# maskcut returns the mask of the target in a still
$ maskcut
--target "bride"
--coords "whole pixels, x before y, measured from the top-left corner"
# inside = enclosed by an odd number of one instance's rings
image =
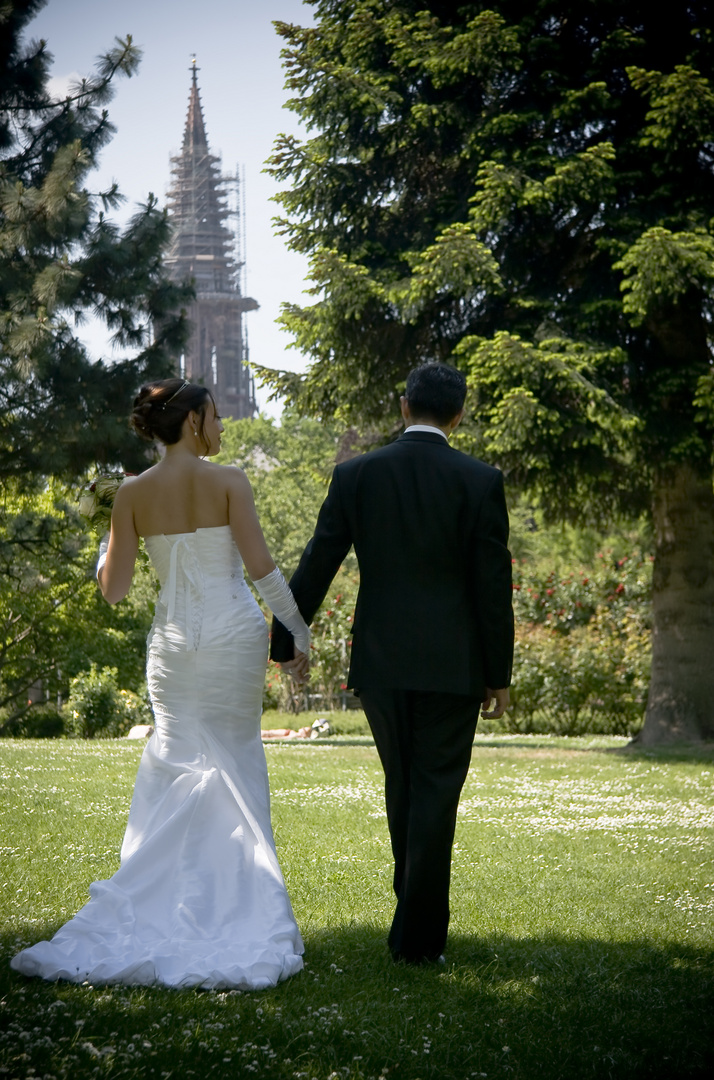
[[[141,536],[162,584],[148,643],[147,677],[156,725],[140,763],[118,870],[111,879],[90,885],[90,901],[49,940],[22,951],[10,963],[15,970],[46,979],[182,987],[263,989],[301,970],[303,946],[276,856],[270,821],[268,776],[259,727],[267,652],[267,624],[244,579],[243,565],[270,609],[295,634],[296,656],[289,666],[298,679],[307,676],[309,632],[267,548],[256,513],[249,481],[240,469],[203,460],[219,451],[222,425],[209,390],[176,378],[145,385],[135,400],[131,423],[142,437],[161,440],[167,449],[161,462],[120,486],[114,504],[108,550],[101,550],[97,578],[108,603],[120,602],[130,588]]]

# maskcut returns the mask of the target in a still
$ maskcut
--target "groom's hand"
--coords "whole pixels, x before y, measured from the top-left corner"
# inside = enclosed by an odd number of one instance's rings
[[[485,697],[481,706],[481,717],[488,719],[493,719],[500,718],[508,707],[510,703],[509,688],[495,689],[486,688]],[[495,708],[489,711],[489,707],[495,698]]]
[[[290,674],[297,683],[300,684],[307,682],[309,678],[309,658],[306,654],[296,651],[293,660],[281,662],[280,666],[283,671]]]

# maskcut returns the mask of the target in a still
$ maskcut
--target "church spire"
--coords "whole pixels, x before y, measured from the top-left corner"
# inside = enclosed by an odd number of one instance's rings
[[[183,139],[183,150],[208,152],[208,145],[197,79],[198,69],[195,54],[190,69],[192,76],[189,98],[189,103]]]
[[[229,225],[232,212],[227,199],[236,191],[237,177],[222,176],[220,157],[209,152],[197,78],[198,68],[194,57],[192,62],[188,110],[180,154],[171,158],[172,178],[168,196],[169,217],[172,227],[172,239],[164,261],[169,275],[175,281],[193,280],[197,296],[188,313],[192,329],[179,373],[192,381],[211,387],[219,411],[223,416],[252,417],[256,412],[253,382],[247,363],[247,348],[243,325],[244,314],[259,307],[255,300],[241,295],[240,283],[242,263],[236,236]]]

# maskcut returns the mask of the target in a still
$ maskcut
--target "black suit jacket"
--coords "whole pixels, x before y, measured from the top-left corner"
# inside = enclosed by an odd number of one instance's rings
[[[510,684],[513,649],[513,625],[510,554],[507,548],[508,520],[501,472],[450,447],[442,435],[407,430],[396,442],[337,466],[313,535],[289,584],[305,620],[311,622],[352,543],[360,567],[360,584],[353,629],[349,685],[356,688],[376,687],[482,695],[485,687],[500,688]],[[292,635],[275,619],[270,656],[277,661],[290,659],[293,654]]]

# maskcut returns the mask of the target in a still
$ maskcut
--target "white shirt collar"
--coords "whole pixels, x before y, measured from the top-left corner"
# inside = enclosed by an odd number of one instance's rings
[[[448,443],[448,439],[445,433],[439,428],[435,426],[423,424],[413,424],[406,428],[404,433],[413,432],[422,432],[436,434],[434,433],[441,435]]]

